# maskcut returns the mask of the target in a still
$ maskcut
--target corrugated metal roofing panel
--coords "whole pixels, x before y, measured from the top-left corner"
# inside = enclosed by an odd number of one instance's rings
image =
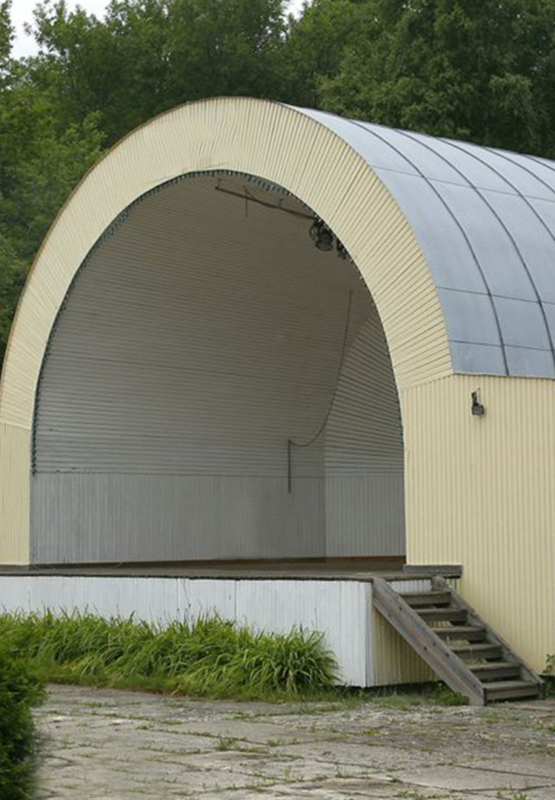
[[[499,346],[495,346],[453,341],[451,345],[453,353],[453,357],[457,359],[458,369],[461,374],[469,373],[473,373],[502,376],[507,374],[507,361],[504,349]]]
[[[505,344],[521,347],[552,351],[543,313],[540,304],[535,302],[528,302],[506,298],[496,297],[494,300]]]
[[[554,235],[535,208],[524,198],[497,193],[487,193],[485,198],[511,235],[534,289],[536,299],[555,301],[554,256]]]
[[[491,297],[485,294],[475,294],[468,292],[440,289],[439,294],[449,322],[449,330],[452,341],[473,344],[501,346],[501,340],[500,331]]]
[[[548,185],[555,190],[555,166],[553,161],[541,157],[504,151],[499,151],[504,155],[510,158],[516,163],[521,164],[523,168],[531,170],[534,174]]]
[[[552,341],[555,341],[555,303],[544,302],[543,305],[543,310],[545,314],[548,327],[550,331]]]
[[[435,184],[438,191],[463,229],[481,270],[491,294],[520,299],[536,300],[535,292],[510,233],[496,216],[482,195],[471,187],[464,187],[447,184]],[[456,251],[452,251],[452,258],[457,262],[459,257]]]
[[[477,260],[468,244],[466,231],[436,187],[421,176],[409,176],[402,174],[384,171],[378,168],[377,173],[397,199],[402,210],[408,217],[426,255],[428,265],[437,287],[487,293],[487,288]],[[430,224],[430,219],[434,219],[434,224]]]
[[[488,168],[473,157],[472,151],[458,147],[459,143],[445,139],[417,134],[410,134],[426,145],[454,169],[461,178],[456,182],[464,185],[473,186],[479,189],[504,192],[515,193],[514,189],[497,173],[493,170]]]
[[[380,168],[416,175],[419,173],[405,155],[397,151],[381,138],[371,135],[371,131],[362,124],[326,112],[309,109],[302,109],[303,113],[322,124],[335,133],[364,158],[366,162],[374,168]]]
[[[499,352],[488,349],[491,339],[475,340],[480,330],[490,331],[496,324],[500,331],[502,347],[509,346],[514,339],[533,340],[543,339],[536,329],[537,316],[523,312],[512,321],[504,317],[502,324],[498,321],[495,305],[482,302],[477,296],[482,293],[516,300],[553,301],[555,295],[555,165],[548,161],[405,131],[399,131],[368,123],[344,120],[326,113],[306,110],[307,114],[333,130],[354,148],[378,174],[399,204],[416,234],[425,253],[437,289],[454,289],[476,293],[476,306],[473,310],[470,295],[464,311],[462,302],[454,302],[449,294],[442,292],[443,310],[450,335],[454,371],[499,374]],[[503,359],[506,374],[527,375],[526,362],[529,357],[529,377],[553,377],[553,369],[548,359],[519,351],[518,356]],[[542,310],[544,331],[554,360],[553,341]],[[530,332],[514,331],[517,324],[531,325]],[[474,337],[458,338],[461,330],[474,331]],[[483,349],[462,347],[466,342],[485,345]],[[487,317],[482,325],[476,318],[480,313]]]
[[[392,129],[368,123],[358,123],[376,138],[388,144],[394,150],[405,157],[417,174],[427,179],[466,185],[467,181],[456,168],[433,147],[429,143],[426,137],[399,130]]]
[[[544,350],[540,350],[511,346],[506,346],[506,356],[509,367],[510,374],[516,376],[522,377],[555,378],[555,372],[552,353]]]
[[[487,167],[503,182],[504,188],[499,187],[493,190],[505,194],[509,194],[540,198],[550,201],[555,200],[555,190],[544,178],[544,170],[534,170],[532,165],[523,157],[509,152],[496,150],[462,142],[449,142],[452,146],[456,145],[457,149],[464,152]],[[480,188],[486,189],[488,187],[480,186]]]

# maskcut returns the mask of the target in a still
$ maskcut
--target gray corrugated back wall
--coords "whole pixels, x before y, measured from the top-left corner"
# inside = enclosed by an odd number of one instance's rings
[[[32,493],[32,562],[39,563],[279,558],[402,554],[404,550],[403,451],[398,398],[381,323],[357,269],[334,254],[317,251],[307,234],[311,221],[240,200],[215,187],[242,192],[246,178],[204,176],[173,183],[132,207],[121,225],[92,254],[80,272],[55,327],[41,376],[35,424]],[[292,492],[287,487],[287,439],[310,440],[335,400],[324,435],[311,447],[292,449]],[[280,198],[249,184],[251,192],[275,204]],[[287,207],[306,211],[292,197],[280,197]],[[348,320],[348,343],[342,362],[342,342]]]

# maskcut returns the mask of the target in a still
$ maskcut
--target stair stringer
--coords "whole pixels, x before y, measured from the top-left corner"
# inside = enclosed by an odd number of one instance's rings
[[[486,705],[486,690],[481,682],[403,599],[383,578],[373,578],[373,595],[375,607],[382,615],[432,669],[453,691],[465,695],[472,705]]]
[[[470,624],[483,627],[486,630],[488,639],[502,648],[504,660],[517,662],[520,668],[522,678],[537,684],[540,691],[540,696],[543,696],[545,691],[545,685],[542,679],[510,645],[499,635],[455,589],[451,587],[444,577],[435,575],[432,579],[432,588],[438,590],[449,591],[451,595],[451,601],[453,605],[466,611]],[[486,703],[487,701],[487,690],[486,692]]]

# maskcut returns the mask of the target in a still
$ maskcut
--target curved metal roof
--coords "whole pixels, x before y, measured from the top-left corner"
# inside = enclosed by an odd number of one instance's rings
[[[310,109],[298,109],[335,132],[364,158],[392,193],[413,228],[426,255],[446,319],[454,368],[456,372],[555,378],[555,163],[539,158],[353,121]]]

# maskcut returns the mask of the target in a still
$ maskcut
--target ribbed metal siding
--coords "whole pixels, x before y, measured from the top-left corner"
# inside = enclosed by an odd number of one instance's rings
[[[0,564],[21,565],[29,562],[29,542],[27,533],[29,524],[30,486],[30,432],[17,426],[0,423]]]
[[[383,323],[399,388],[452,374],[451,356],[439,300],[425,258],[413,231],[392,196],[360,156],[328,128],[291,109],[265,102],[245,99],[216,99],[181,107],[151,122],[122,142],[102,160],[75,191],[45,241],[27,283],[10,338],[0,394],[0,420],[31,430],[39,373],[55,318],[79,267],[96,241],[125,207],[156,186],[189,171],[225,169],[254,174],[281,185],[312,207],[336,232],[349,249],[371,291]],[[1,520],[2,529],[11,528],[29,509],[16,509]],[[29,551],[29,526],[21,530],[23,550]],[[15,491],[9,466],[6,470],[9,491]]]
[[[311,221],[242,201],[216,188],[242,192],[245,179],[208,176],[175,183],[132,208],[121,225],[84,266],[60,316],[46,358],[39,392],[34,442],[33,519],[32,561],[51,563],[91,561],[297,557],[333,555],[394,554],[403,550],[402,452],[396,391],[383,330],[355,266],[315,249],[307,234]],[[334,500],[335,518],[326,549],[324,436],[311,447],[294,450],[292,494],[287,492],[287,439],[308,440],[319,427],[333,399],[340,369],[343,334],[348,323],[348,356],[332,419],[330,472],[343,494]],[[354,349],[350,346],[371,313],[372,323]],[[340,421],[353,410],[351,429]],[[303,209],[291,198],[285,199],[287,208]]]
[[[555,653],[555,384],[550,381],[460,376],[413,389],[402,397],[407,451],[407,535],[408,559],[411,564],[463,564],[462,593],[475,607],[538,671],[544,669],[546,653]],[[487,413],[481,418],[470,414],[470,393],[478,388]]]
[[[409,384],[451,373],[450,357],[439,302],[425,259],[411,228],[384,185],[355,151],[324,125],[312,121],[305,114],[269,102],[239,98],[209,100],[178,108],[152,121],[120,143],[95,167],[73,194],[44,243],[25,290],[5,362],[0,403],[0,415],[4,420],[31,427],[37,380],[52,325],[73,278],[93,245],[125,207],[154,187],[189,171],[227,169],[258,175],[285,187],[308,204],[335,229],[352,254],[371,290],[382,318],[400,384]],[[419,298],[419,314],[413,315],[412,298]]]
[[[372,555],[401,555],[405,553],[404,520],[403,443],[399,404],[390,357],[380,321],[374,308],[350,349],[341,374],[337,394],[326,432],[325,470],[326,474],[326,536],[328,556],[362,556],[368,554],[368,543],[372,541]]]
[[[32,478],[32,562],[37,563],[89,563],[123,561],[155,561],[201,559],[205,560],[321,557],[325,555],[324,489],[322,479],[298,479],[294,494],[288,496],[285,477],[206,476],[98,474],[88,472],[80,474],[39,474]]]
[[[189,180],[160,191],[135,208],[110,241],[104,244],[86,265],[57,324],[40,387],[36,433],[36,468],[38,472],[133,471],[168,474],[227,474],[284,475],[287,438],[307,439],[325,414],[337,378],[349,291],[355,291],[350,337],[354,336],[370,309],[367,292],[353,267],[315,249],[308,236],[309,222],[251,204],[246,217],[242,201],[216,190],[216,177]],[[321,477],[323,468],[321,446],[297,452],[297,476]],[[241,192],[241,183],[228,180],[230,186]]]

